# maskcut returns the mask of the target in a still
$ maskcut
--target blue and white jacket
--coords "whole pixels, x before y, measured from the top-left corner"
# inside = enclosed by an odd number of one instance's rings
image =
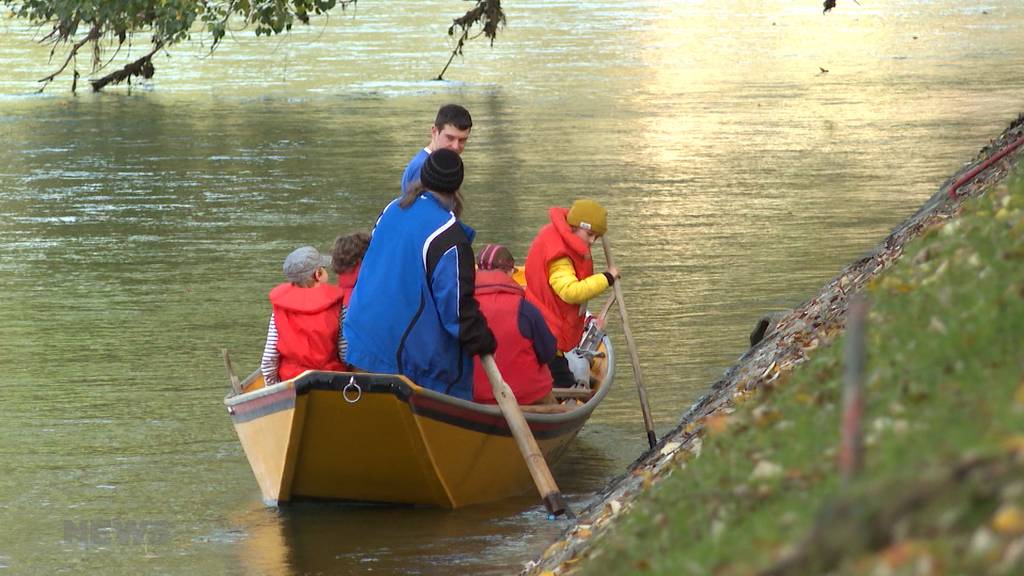
[[[404,374],[420,386],[466,399],[472,399],[473,355],[494,353],[496,342],[474,297],[475,273],[471,241],[472,230],[463,224],[430,192],[424,192],[406,209],[401,209],[398,198],[387,206],[378,220],[345,316],[343,331],[348,346],[346,363],[369,372]]]

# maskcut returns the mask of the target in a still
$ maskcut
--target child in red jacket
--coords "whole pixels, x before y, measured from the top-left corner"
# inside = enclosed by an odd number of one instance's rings
[[[331,264],[337,276],[337,284],[344,291],[343,308],[347,308],[362,262],[368,248],[371,238],[369,234],[364,232],[358,232],[352,234],[339,236],[335,238],[331,256]]]
[[[494,354],[495,362],[519,404],[552,404],[556,402],[552,392],[552,377],[547,365],[556,354],[556,343],[539,310],[525,299],[525,290],[511,278],[515,267],[514,258],[505,247],[490,243],[478,253],[475,286],[475,297],[497,341],[497,348]],[[478,402],[495,403],[491,385],[478,357],[474,361],[473,399]]]
[[[585,324],[587,302],[613,285],[620,274],[615,267],[610,267],[607,271],[595,274],[591,251],[592,244],[607,231],[607,212],[598,202],[587,199],[578,199],[568,208],[554,207],[549,210],[550,222],[540,229],[529,250],[526,263],[527,298],[539,308],[556,339],[559,352],[549,365],[556,387],[572,387],[577,381],[564,354],[580,344]]]
[[[330,261],[311,246],[303,246],[290,253],[284,262],[283,270],[288,282],[277,285],[269,294],[272,310],[261,366],[265,384],[269,386],[295,377],[307,370],[323,370],[344,371],[345,366],[339,352],[343,291],[340,287],[327,283]]]

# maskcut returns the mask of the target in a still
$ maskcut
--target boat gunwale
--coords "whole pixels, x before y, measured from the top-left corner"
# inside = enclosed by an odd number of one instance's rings
[[[387,374],[319,371],[308,371],[293,379],[239,394],[230,391],[224,399],[224,404],[233,415],[235,408],[253,401],[278,394],[292,388],[295,396],[303,395],[313,389],[312,383],[327,373],[333,378],[349,376],[364,380],[368,377],[378,377],[387,379],[390,390],[375,391],[371,393],[390,393],[408,403],[412,410],[416,410],[414,398],[433,400],[443,405],[463,409],[492,418],[504,418],[497,404],[484,404],[462,399],[421,387],[401,375]],[[606,335],[603,340],[606,352],[607,364],[604,378],[594,394],[584,403],[569,411],[557,413],[541,413],[522,411],[528,423],[555,425],[566,424],[576,420],[586,421],[611,389],[615,368],[614,355],[610,338]],[[258,378],[261,372],[257,369],[242,382],[243,387]]]

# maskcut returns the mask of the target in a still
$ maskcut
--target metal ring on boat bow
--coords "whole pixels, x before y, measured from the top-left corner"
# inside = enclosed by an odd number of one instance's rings
[[[342,393],[343,398],[347,403],[353,404],[359,401],[362,395],[362,391],[360,387],[356,382],[354,376],[352,376],[348,384],[343,388]],[[355,398],[350,398],[350,389],[355,389]]]

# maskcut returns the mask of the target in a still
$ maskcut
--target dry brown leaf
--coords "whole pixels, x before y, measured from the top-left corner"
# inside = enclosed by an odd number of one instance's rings
[[[925,551],[920,543],[910,540],[898,542],[884,550],[880,554],[881,559],[889,568],[899,568],[908,564],[917,558]]]
[[[902,293],[907,293],[912,292],[915,288],[915,286],[903,280],[889,276],[886,276],[880,283],[880,287],[891,292]]]
[[[756,425],[762,428],[769,426],[775,422],[778,421],[781,416],[780,412],[773,407],[762,404],[758,406],[751,411],[751,415]]]
[[[1024,378],[1023,376],[1020,383],[1019,383],[1014,396],[1014,400],[1017,405],[1024,405]]]
[[[794,400],[801,405],[810,406],[816,403],[814,396],[810,394],[801,392],[802,393],[798,393],[794,396]]]
[[[661,456],[667,456],[673,454],[681,446],[681,442],[667,442],[660,451]]]
[[[1016,454],[1024,454],[1024,436],[1018,435],[1010,437],[1003,441],[1003,446],[1009,451]]]
[[[1014,504],[1003,504],[997,511],[993,517],[991,524],[994,531],[999,534],[1013,536],[1024,534],[1024,512],[1021,508]]]
[[[704,419],[704,424],[711,435],[718,435],[724,433],[727,429],[729,425],[729,416],[721,412],[717,412],[710,415]]]
[[[547,559],[553,556],[559,552],[567,546],[567,542],[561,540],[554,543],[546,549],[542,555],[542,559]]]

